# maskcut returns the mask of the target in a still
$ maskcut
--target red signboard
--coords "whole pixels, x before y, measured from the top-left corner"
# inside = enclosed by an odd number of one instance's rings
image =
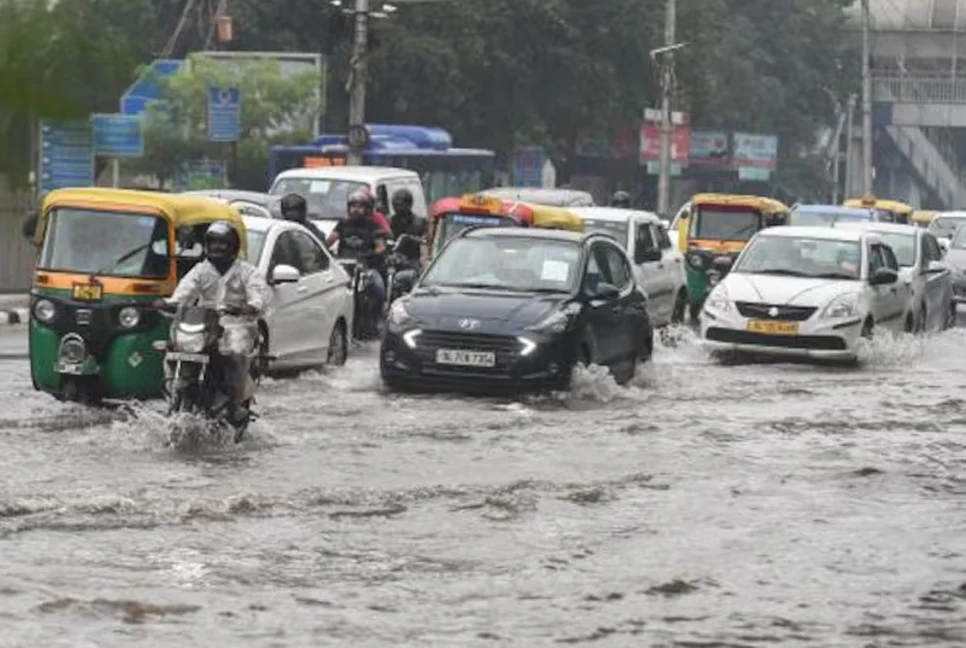
[[[651,123],[644,123],[641,128],[640,161],[644,163],[660,159],[661,143],[661,125]],[[686,162],[689,156],[690,134],[690,128],[687,124],[673,127],[671,158],[673,162]]]

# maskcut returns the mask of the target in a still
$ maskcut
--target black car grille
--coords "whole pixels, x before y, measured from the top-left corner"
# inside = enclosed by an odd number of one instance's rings
[[[754,345],[801,350],[815,350],[838,351],[847,349],[844,339],[836,336],[789,336],[765,334],[712,327],[707,330],[706,336],[708,340],[725,343]]]
[[[799,322],[807,320],[814,314],[817,309],[813,307],[768,304],[747,302],[736,302],[736,306],[740,314],[745,318],[766,319],[788,321],[795,321]],[[770,312],[773,308],[777,310],[773,316]]]
[[[486,374],[491,373],[506,373],[520,356],[521,344],[515,337],[438,331],[425,331],[418,339],[416,351],[424,367],[431,367],[445,372]],[[495,354],[495,367],[466,367],[455,365],[436,365],[436,353],[438,349],[490,352]]]

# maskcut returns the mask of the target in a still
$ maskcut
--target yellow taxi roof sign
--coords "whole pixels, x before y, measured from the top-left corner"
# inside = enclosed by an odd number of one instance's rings
[[[496,198],[492,198],[481,195],[466,195],[461,198],[460,205],[461,209],[477,211],[484,211],[491,214],[501,214],[503,211],[503,200]]]

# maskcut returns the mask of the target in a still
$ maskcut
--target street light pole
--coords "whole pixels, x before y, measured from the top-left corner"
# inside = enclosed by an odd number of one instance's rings
[[[657,212],[662,217],[667,217],[669,211],[670,195],[670,174],[673,128],[672,124],[671,103],[673,72],[673,50],[665,53],[666,59],[662,67],[662,112],[660,164],[658,186],[658,199]],[[671,48],[675,42],[676,10],[676,0],[666,0],[665,31],[665,46]]]
[[[871,57],[870,46],[870,17],[869,0],[862,0],[862,49],[863,53],[862,70],[862,103],[863,125],[863,195],[872,195],[873,187],[873,165],[872,118],[872,98],[870,61]]]
[[[350,101],[349,106],[349,120],[350,132],[355,127],[365,127],[368,35],[369,5],[369,0],[355,0],[355,34],[349,84]],[[362,164],[362,152],[360,148],[350,145],[347,161],[348,165],[357,166]]]

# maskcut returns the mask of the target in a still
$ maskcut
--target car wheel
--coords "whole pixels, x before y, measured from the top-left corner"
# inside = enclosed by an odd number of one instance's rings
[[[680,324],[684,322],[688,307],[688,301],[687,292],[682,289],[678,294],[673,309],[671,322],[674,324]]]
[[[916,320],[912,313],[908,313],[906,317],[905,325],[904,329],[906,333],[915,333],[917,330]]]
[[[341,320],[336,323],[330,335],[328,351],[327,364],[334,366],[342,366],[346,364],[348,353],[348,339],[345,325]]]
[[[692,303],[689,306],[690,323],[697,325],[699,322],[701,307],[701,305]]]

